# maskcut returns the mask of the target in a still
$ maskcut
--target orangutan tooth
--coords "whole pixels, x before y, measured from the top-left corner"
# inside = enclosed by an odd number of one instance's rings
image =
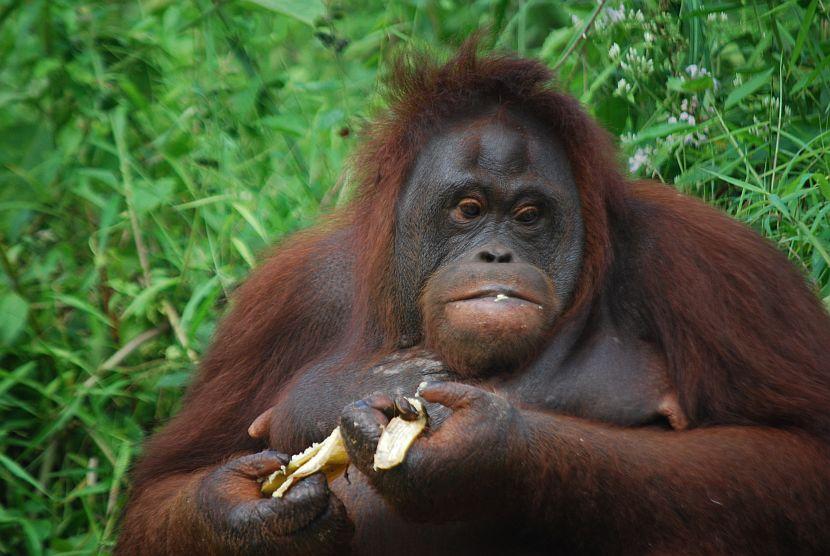
[[[509,299],[509,297],[503,294],[500,293],[496,295],[494,299],[494,302],[497,302]]]
[[[415,398],[406,398],[417,411],[419,415],[417,419],[408,421],[398,417],[393,418],[383,430],[374,456],[373,469],[378,470],[390,469],[402,463],[411,445],[424,429],[427,423],[426,414],[420,401]]]

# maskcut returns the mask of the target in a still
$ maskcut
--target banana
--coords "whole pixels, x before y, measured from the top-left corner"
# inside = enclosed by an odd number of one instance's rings
[[[281,498],[296,481],[320,471],[324,472],[330,481],[344,472],[349,462],[349,458],[345,448],[339,427],[336,427],[326,439],[319,443],[315,443],[304,451],[292,457],[289,463],[273,473],[266,479],[261,488],[261,492],[266,495],[270,494],[274,497]]]
[[[402,463],[411,445],[424,429],[427,423],[427,416],[420,401],[415,398],[407,398],[410,404],[417,410],[419,415],[417,419],[408,421],[398,417],[393,418],[384,429],[379,440],[374,457],[373,467],[375,471],[390,469]]]
[[[265,479],[261,487],[262,495],[280,498],[300,479],[322,471],[330,482],[345,471],[350,461],[339,427],[336,427],[326,439],[319,443],[315,443],[302,452],[291,457],[290,461]],[[406,398],[418,413],[418,417],[414,420],[408,421],[398,417],[393,418],[383,430],[374,456],[373,469],[378,470],[392,469],[403,461],[411,445],[424,429],[427,423],[427,415],[421,402],[414,398]]]

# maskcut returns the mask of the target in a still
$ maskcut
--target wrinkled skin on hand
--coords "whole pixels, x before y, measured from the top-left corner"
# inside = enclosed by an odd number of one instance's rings
[[[449,380],[452,376],[445,364],[432,353],[421,348],[412,348],[395,352],[379,360],[366,363],[364,368],[348,373],[355,378],[344,384],[339,377],[344,371],[335,365],[331,366],[323,365],[309,370],[303,375],[303,379],[286,387],[283,395],[274,406],[264,412],[249,426],[248,433],[252,438],[267,439],[269,447],[294,454],[304,449],[313,442],[323,440],[339,422],[340,415],[345,405],[367,397],[376,392],[385,392],[393,397],[414,396],[420,382],[434,380]],[[311,428],[298,431],[284,424],[295,422],[297,415],[302,415],[304,423],[319,425],[318,431]],[[431,418],[438,424],[449,412],[439,406],[430,412]],[[327,382],[339,383],[336,390],[321,389],[319,384]],[[307,433],[298,437],[297,432]]]
[[[501,396],[474,386],[450,382],[431,382],[420,389],[420,394],[427,403],[427,413],[442,416],[439,420],[431,420],[427,432],[414,442],[402,464],[387,471],[374,471],[372,466],[374,453],[383,428],[391,417],[399,413],[395,398],[381,392],[350,404],[344,409],[340,419],[341,432],[353,464],[398,513],[411,520],[437,522],[484,517],[498,519],[499,515],[509,515],[512,506],[507,494],[515,474],[509,471],[519,469],[524,447],[523,421],[519,411]],[[463,496],[464,504],[456,503]]]
[[[338,553],[337,547],[347,547],[353,533],[353,527],[340,500],[330,491],[323,474],[315,474],[300,481],[282,498],[263,497],[260,493],[260,480],[288,461],[288,456],[272,451],[264,451],[259,453],[240,457],[224,464],[202,478],[197,490],[196,501],[197,510],[210,535],[216,538],[223,554],[277,553],[281,555]]]

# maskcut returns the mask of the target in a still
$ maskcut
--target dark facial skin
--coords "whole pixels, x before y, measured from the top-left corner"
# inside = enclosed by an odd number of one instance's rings
[[[425,345],[440,355],[454,371],[465,376],[505,372],[523,364],[537,351],[544,336],[567,305],[579,274],[584,234],[580,213],[578,193],[563,147],[541,125],[521,113],[502,108],[460,121],[435,136],[420,153],[397,210],[396,257],[400,302],[406,309],[408,327],[423,323]]]

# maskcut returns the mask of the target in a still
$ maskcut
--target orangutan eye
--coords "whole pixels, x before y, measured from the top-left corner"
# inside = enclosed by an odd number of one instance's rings
[[[518,222],[525,224],[531,224],[537,221],[540,215],[539,207],[533,206],[525,206],[517,211],[514,217]]]
[[[481,215],[483,208],[481,202],[473,198],[463,198],[458,204],[453,211],[453,216],[455,220],[462,221],[467,221],[475,219]]]

